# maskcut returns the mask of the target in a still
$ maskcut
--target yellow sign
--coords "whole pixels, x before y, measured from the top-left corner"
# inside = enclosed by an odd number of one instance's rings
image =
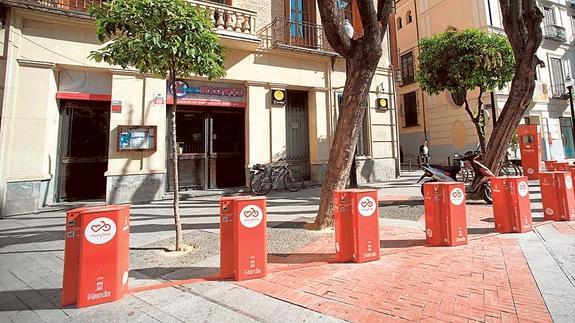
[[[286,102],[286,95],[285,90],[281,89],[272,89],[272,104],[285,104]]]
[[[376,110],[380,111],[385,112],[389,109],[388,104],[388,99],[384,98],[379,98],[377,99],[376,100]]]

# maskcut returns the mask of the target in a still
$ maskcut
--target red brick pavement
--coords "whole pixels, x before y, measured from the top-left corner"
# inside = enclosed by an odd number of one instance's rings
[[[354,322],[385,322],[389,321],[454,322],[482,321],[487,322],[551,322],[550,316],[533,278],[523,254],[516,240],[502,237],[479,229],[493,227],[493,223],[482,218],[489,213],[479,206],[468,209],[469,227],[477,229],[468,245],[459,247],[424,247],[425,232],[415,229],[383,226],[381,232],[382,260],[361,264],[334,264],[334,243],[332,237],[320,240],[287,257],[270,256],[270,273],[265,279],[241,282],[242,286],[316,311]]]

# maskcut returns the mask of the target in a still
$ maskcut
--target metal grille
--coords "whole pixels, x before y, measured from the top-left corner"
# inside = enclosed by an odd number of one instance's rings
[[[566,91],[562,65],[561,59],[557,58],[550,58],[550,64],[552,75],[552,83],[553,81],[552,90],[552,94],[553,98],[561,98],[565,95]]]
[[[305,180],[310,178],[310,169],[309,162],[310,158],[309,149],[308,108],[307,110],[307,93],[303,92],[287,91],[286,119],[286,159],[292,168],[299,170],[303,175]]]

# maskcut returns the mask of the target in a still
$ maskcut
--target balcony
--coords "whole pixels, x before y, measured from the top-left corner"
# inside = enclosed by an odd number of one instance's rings
[[[223,31],[223,35],[236,33],[255,36],[255,26],[256,12],[250,11],[208,1],[190,0],[190,3],[196,6],[207,10],[215,27],[219,31]],[[89,18],[86,12],[90,5],[102,3],[107,0],[3,0],[0,2],[8,5],[35,10],[78,16],[84,18]]]
[[[565,84],[561,83],[562,84],[554,84],[551,86],[551,90],[552,98],[555,99],[565,100],[569,97]]]
[[[298,51],[329,56],[336,56],[337,54],[330,46],[321,25],[302,21],[298,21],[284,17],[275,17],[271,24],[262,29],[259,33],[262,40],[262,45],[266,48],[273,48]]]
[[[253,11],[237,8],[230,6],[209,1],[189,0],[192,4],[200,8],[207,10],[212,21],[215,27],[218,31],[222,31],[221,35],[227,35],[232,33],[236,33],[255,36],[256,17],[257,13]]]
[[[548,39],[549,39],[562,42],[566,42],[567,40],[566,34],[566,30],[564,27],[556,25],[546,25],[544,28],[544,36]]]
[[[89,17],[86,11],[93,4],[99,4],[106,0],[1,0],[2,4],[10,6],[51,13],[63,14],[80,18],[88,19]]]

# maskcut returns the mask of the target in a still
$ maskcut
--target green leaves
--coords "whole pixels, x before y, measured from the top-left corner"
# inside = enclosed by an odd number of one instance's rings
[[[89,58],[99,62],[103,61],[113,65],[119,65],[123,68],[134,67],[143,73],[151,73],[165,78],[173,71],[177,77],[185,78],[194,75],[205,76],[211,79],[225,76],[224,61],[224,49],[213,29],[213,25],[206,11],[196,7],[184,0],[111,0],[90,8],[89,13],[96,22],[96,33],[99,40],[108,43],[100,49],[90,53]]]
[[[497,89],[501,89],[505,84],[513,79],[515,62],[512,49],[506,37],[495,33],[489,34],[480,30],[468,29],[461,31],[449,31],[431,36],[420,40],[419,69],[416,76],[417,80],[424,91],[432,95],[445,91],[454,92],[461,89],[472,90],[479,86],[485,91]]]

